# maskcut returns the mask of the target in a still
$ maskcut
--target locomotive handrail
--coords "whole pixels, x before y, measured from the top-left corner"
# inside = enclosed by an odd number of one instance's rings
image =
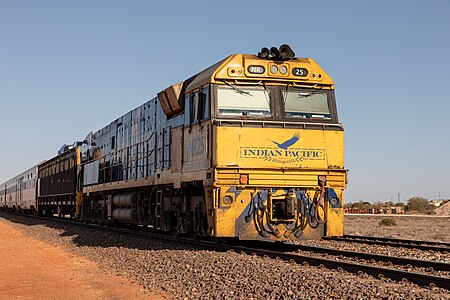
[[[158,144],[155,141],[155,148],[151,149],[147,148],[145,152],[139,152],[139,146],[143,147],[142,146],[146,143],[150,142],[154,136],[156,132],[152,132],[150,136],[143,141],[135,143],[126,147],[107,154],[102,156],[97,159],[93,159],[83,163],[82,166],[93,162],[97,160],[102,167],[99,170],[99,175],[101,174],[102,181],[99,177],[99,183],[110,183],[116,181],[125,180],[129,180],[129,175],[128,171],[132,168],[129,164],[134,161],[137,167],[141,167],[153,165],[157,162],[149,162],[148,159],[155,151]],[[106,163],[112,160],[107,161],[107,156],[109,158],[116,156],[121,158],[124,151],[126,152],[126,160],[112,164],[106,166]],[[119,172],[116,179],[113,178],[112,169],[116,167],[125,166],[124,170],[123,168],[117,171],[123,172],[125,170],[125,176],[122,178]],[[134,159],[130,159],[130,150],[134,147],[136,147],[136,156]],[[139,165],[139,161],[147,159],[146,164]],[[148,168],[146,174],[148,177]],[[109,174],[109,177],[105,176]]]
[[[261,124],[282,124],[283,126],[288,125],[301,125],[306,126],[306,125],[330,127],[337,127],[342,129],[344,128],[344,124],[340,123],[326,123],[304,122],[295,122],[283,121],[261,120],[253,120],[231,119],[224,119],[214,118],[212,119],[213,123],[217,122],[220,126],[222,122],[231,123],[239,123],[244,124],[242,123]]]
[[[315,88],[319,85],[318,84],[312,85],[300,84],[296,84],[298,83],[294,82],[291,84],[295,87],[306,88]]]
[[[255,85],[254,86],[261,84],[262,82],[261,80],[256,82],[254,81],[247,82],[243,81],[240,81],[236,79],[235,81],[234,79],[235,83],[235,84],[244,85],[253,85],[251,86]],[[226,83],[225,80],[224,82]]]

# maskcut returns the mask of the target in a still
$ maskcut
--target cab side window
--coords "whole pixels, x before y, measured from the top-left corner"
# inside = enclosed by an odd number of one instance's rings
[[[204,120],[209,118],[210,116],[209,111],[210,113],[209,104],[209,90],[207,87],[202,89],[198,92],[198,111],[197,120],[199,121]]]
[[[196,113],[196,108],[195,95],[194,93],[190,93],[185,95],[185,126],[189,126],[191,124],[195,121]]]
[[[185,95],[185,126],[197,123],[200,121],[205,120],[210,118],[210,112],[209,89],[210,88],[206,87]]]

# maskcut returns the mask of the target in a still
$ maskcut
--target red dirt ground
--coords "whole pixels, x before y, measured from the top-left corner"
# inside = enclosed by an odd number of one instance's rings
[[[137,284],[131,283],[128,279],[105,272],[97,264],[82,257],[68,252],[61,248],[49,245],[41,241],[26,236],[4,221],[0,219],[0,299],[93,299],[168,299],[169,296],[150,293]]]

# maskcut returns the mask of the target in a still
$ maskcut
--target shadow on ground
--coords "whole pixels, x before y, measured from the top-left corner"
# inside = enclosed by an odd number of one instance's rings
[[[197,247],[192,244],[188,244],[181,242],[171,242],[166,240],[150,237],[141,236],[130,233],[117,232],[108,230],[108,227],[96,227],[98,228],[87,227],[83,224],[74,222],[69,224],[65,223],[58,219],[52,220],[35,218],[34,216],[23,215],[7,212],[0,210],[0,218],[15,223],[30,227],[39,226],[43,226],[54,230],[63,231],[58,235],[61,237],[69,237],[77,247],[117,247],[128,248],[138,250],[187,250],[189,251],[201,249],[203,247]],[[149,231],[152,229],[145,229]]]

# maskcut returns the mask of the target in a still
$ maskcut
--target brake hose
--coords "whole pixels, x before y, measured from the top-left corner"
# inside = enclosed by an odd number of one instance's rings
[[[307,222],[307,212],[308,212],[305,201],[308,201],[305,195],[303,193],[301,197],[297,197],[297,203],[298,211],[296,221],[296,225],[292,231],[294,234],[299,230],[303,231],[305,229]]]
[[[324,224],[327,220],[327,213],[324,206],[323,201],[322,203],[325,193],[325,184],[322,182],[320,182],[321,188],[321,192],[318,198],[314,213],[314,217],[317,223],[322,224]],[[319,207],[322,209],[323,213],[323,220],[321,220],[318,211],[319,211]]]

